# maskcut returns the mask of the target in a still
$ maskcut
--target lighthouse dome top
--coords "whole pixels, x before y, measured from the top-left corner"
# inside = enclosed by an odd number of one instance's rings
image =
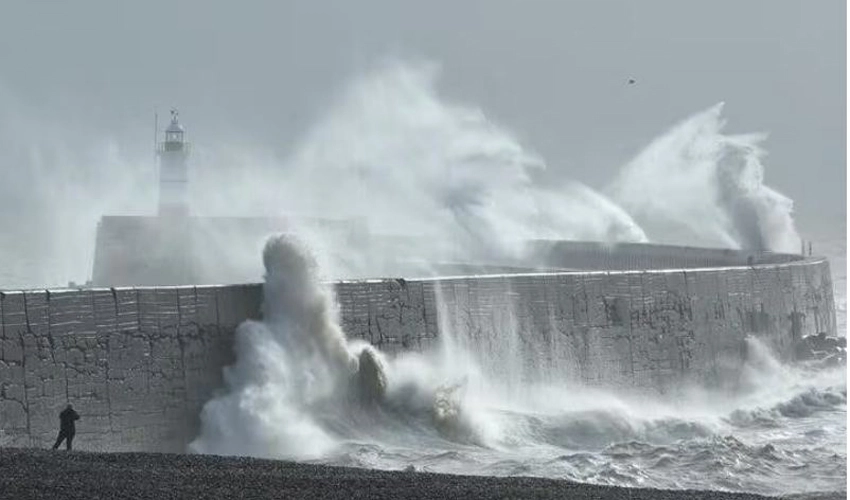
[[[177,132],[181,133],[185,132],[183,126],[179,123],[178,116],[178,111],[175,109],[171,109],[171,121],[169,125],[166,130],[167,133]]]

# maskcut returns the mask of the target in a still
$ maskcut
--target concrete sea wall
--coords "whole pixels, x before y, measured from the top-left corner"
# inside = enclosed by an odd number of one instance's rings
[[[441,331],[451,332],[457,342],[471,346],[495,368],[509,367],[506,384],[532,376],[668,390],[679,379],[715,380],[746,356],[744,337],[750,333],[764,339],[784,358],[791,358],[796,339],[819,332],[835,333],[835,317],[829,265],[825,259],[813,258],[747,267],[703,268],[670,270],[565,272],[409,280],[392,279],[335,283],[343,326],[348,335],[363,338],[389,352],[434,346]],[[237,324],[248,318],[260,318],[262,286],[238,285],[0,292],[0,446],[49,446],[56,437],[59,410],[69,401],[81,412],[76,443],[80,449],[182,451],[196,434],[200,409],[222,383],[221,369],[232,361],[232,336]]]
[[[68,401],[76,405],[82,417],[77,427],[79,446],[86,450],[173,450],[195,429],[198,409],[221,383],[221,368],[232,361],[232,336],[236,326],[247,318],[259,317],[261,286],[143,288],[9,292],[0,292],[0,316],[3,320],[0,341],[0,446],[47,446],[58,431],[58,413]]]

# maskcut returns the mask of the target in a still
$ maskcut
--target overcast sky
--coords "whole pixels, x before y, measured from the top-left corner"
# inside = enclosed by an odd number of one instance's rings
[[[846,5],[845,0],[606,0],[487,0],[229,1],[5,0],[0,5],[0,102],[85,134],[109,136],[131,154],[142,154],[152,143],[152,110],[179,106],[194,143],[232,139],[251,142],[285,155],[342,84],[386,57],[433,61],[443,66],[439,89],[449,99],[480,106],[492,119],[514,132],[524,145],[544,157],[553,172],[563,172],[599,189],[643,146],[676,122],[722,100],[731,132],[768,132],[767,183],[794,199],[803,226],[821,210],[833,215],[845,213]],[[13,191],[15,165],[0,150],[0,165],[8,193]]]

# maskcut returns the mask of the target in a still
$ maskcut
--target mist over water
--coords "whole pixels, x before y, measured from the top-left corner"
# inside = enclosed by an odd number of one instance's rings
[[[245,322],[236,333],[237,364],[225,370],[226,392],[210,401],[203,409],[201,433],[189,448],[195,452],[246,455],[399,470],[412,465],[418,470],[495,475],[534,475],[618,485],[737,490],[776,493],[843,489],[846,473],[845,433],[846,368],[783,367],[757,339],[749,339],[749,359],[733,389],[714,390],[692,386],[670,398],[622,393],[612,389],[590,388],[565,379],[553,381],[541,373],[523,373],[510,340],[518,332],[506,329],[499,353],[478,357],[471,340],[441,325],[439,345],[422,353],[408,352],[389,357],[360,341],[347,339],[340,328],[331,290],[320,283],[312,258],[291,237],[272,238],[265,248],[266,279],[263,322]]]

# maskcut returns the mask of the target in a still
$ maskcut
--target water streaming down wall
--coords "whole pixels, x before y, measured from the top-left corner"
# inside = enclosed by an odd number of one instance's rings
[[[732,266],[608,271],[584,271],[451,277],[413,280],[393,279],[338,282],[334,284],[346,335],[365,339],[389,353],[435,346],[442,328],[450,328],[456,341],[472,346],[490,362],[484,367],[509,385],[530,377],[669,391],[684,379],[716,383],[746,356],[744,336],[752,334],[764,339],[784,359],[792,358],[795,340],[818,332],[835,333],[835,317],[829,263],[823,258],[800,259],[785,255],[760,255],[747,267],[747,254],[702,250],[692,263]],[[232,345],[234,328],[245,319],[261,317],[262,286],[236,285],[0,292],[0,446],[47,446],[55,438],[57,411],[69,401],[84,411],[78,430],[80,449],[182,451],[197,434],[200,409],[222,384],[222,368],[233,361]],[[655,247],[665,259],[675,257],[668,247]],[[610,263],[611,251],[596,260]]]

